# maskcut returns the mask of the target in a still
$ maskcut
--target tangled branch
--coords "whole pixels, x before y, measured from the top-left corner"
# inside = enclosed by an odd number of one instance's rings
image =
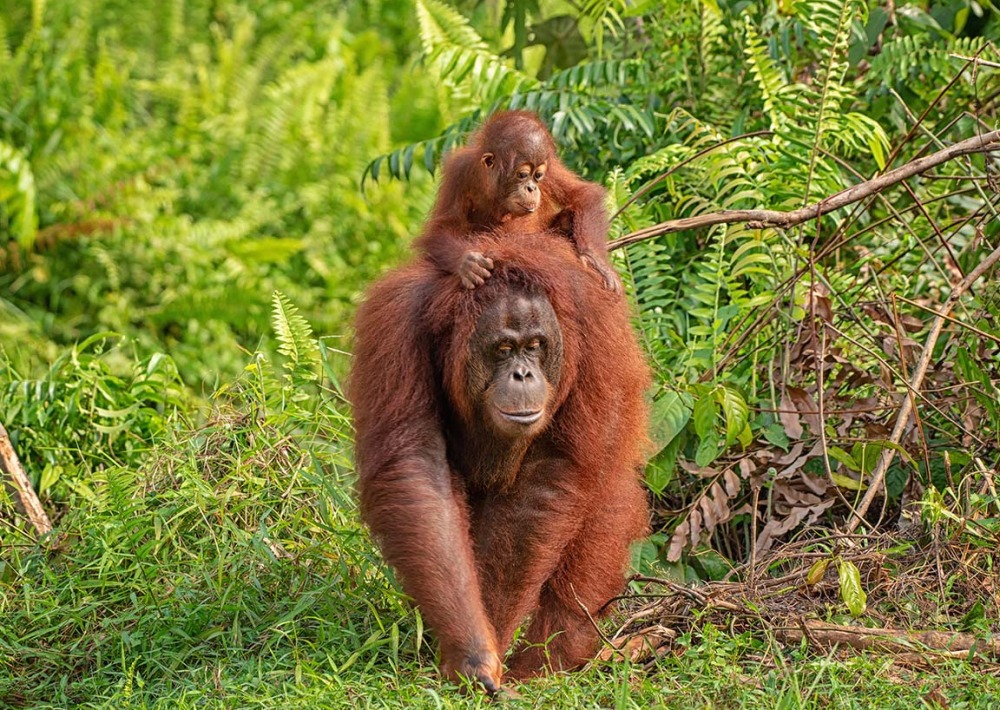
[[[995,130],[960,142],[929,155],[912,161],[883,174],[852,186],[818,202],[799,209],[785,212],[772,210],[729,210],[666,221],[631,233],[610,242],[609,249],[615,249],[666,234],[720,224],[747,223],[749,227],[756,229],[771,227],[786,229],[820,217],[828,213],[867,198],[903,181],[953,159],[966,155],[1000,150],[1000,130]]]

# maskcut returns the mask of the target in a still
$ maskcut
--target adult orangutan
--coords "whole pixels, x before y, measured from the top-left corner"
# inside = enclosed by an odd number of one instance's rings
[[[518,626],[530,616],[530,625],[507,661],[510,676],[521,679],[548,669],[573,669],[592,657],[599,639],[584,609],[595,615],[623,589],[629,544],[645,533],[649,509],[640,477],[645,443],[647,370],[629,325],[624,299],[608,297],[565,240],[552,239],[544,250],[532,245],[544,236],[514,232],[471,238],[467,245],[498,255],[491,279],[469,291],[421,257],[374,284],[358,314],[350,394],[353,399],[361,512],[389,562],[439,640],[443,675],[477,680],[491,693],[500,689],[504,658]]]
[[[463,285],[471,289],[483,284],[493,270],[494,260],[470,245],[472,235],[490,230],[502,224],[508,233],[538,234],[555,227],[572,241],[581,260],[600,275],[607,289],[619,292],[622,285],[607,260],[608,217],[604,203],[605,191],[601,186],[581,179],[562,164],[556,153],[554,140],[538,116],[528,111],[505,111],[493,115],[471,137],[466,146],[450,153],[444,162],[442,179],[437,200],[417,245],[443,271],[458,275]],[[529,253],[539,251],[539,245],[528,245]]]

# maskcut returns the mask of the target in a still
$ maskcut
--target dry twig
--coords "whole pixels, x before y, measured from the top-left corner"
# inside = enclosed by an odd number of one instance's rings
[[[919,361],[908,386],[909,392],[919,392],[933,356],[934,348],[948,316],[961,296],[985,273],[1000,261],[1000,246],[992,252],[953,289],[941,310],[937,313],[925,344]],[[902,402],[894,428],[889,439],[892,445],[884,448],[872,476],[867,491],[846,526],[848,533],[856,530],[875,497],[880,493],[885,475],[895,455],[895,448],[900,442],[913,409],[913,397],[907,396]]]
[[[0,423],[0,467],[9,477],[18,502],[23,508],[39,537],[52,531],[52,525],[33,488],[29,479],[23,469],[4,426]]]
[[[799,620],[798,625],[776,630],[779,638],[788,643],[798,643],[805,637],[811,644],[824,648],[839,646],[848,646],[856,650],[874,650],[890,653],[912,652],[925,649],[942,652],[960,652],[963,658],[973,652],[994,659],[1000,658],[1000,642],[994,639],[981,640],[970,634],[929,630],[908,630],[837,625],[816,620]]]

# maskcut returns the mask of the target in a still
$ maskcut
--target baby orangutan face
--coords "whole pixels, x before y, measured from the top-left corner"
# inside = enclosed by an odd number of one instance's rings
[[[485,153],[482,157],[482,163],[487,170],[497,172],[494,183],[497,187],[497,196],[502,204],[502,211],[514,217],[518,217],[534,213],[540,206],[542,197],[541,183],[545,177],[547,166],[542,156],[539,163],[528,161],[519,162],[509,175],[503,175],[503,169],[499,166],[493,153]]]

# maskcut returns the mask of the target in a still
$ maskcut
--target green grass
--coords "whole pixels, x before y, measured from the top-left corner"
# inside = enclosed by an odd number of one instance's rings
[[[619,663],[540,679],[515,687],[521,698],[503,703],[509,707],[568,708],[899,708],[938,707],[934,697],[946,700],[949,707],[995,707],[1000,700],[1000,681],[962,662],[947,661],[929,673],[896,668],[890,659],[869,655],[841,661],[804,654],[743,636],[732,637],[714,632],[711,639],[701,637],[681,655],[662,659],[650,670]],[[478,694],[470,694],[438,680],[429,653],[415,655],[412,648],[399,650],[398,664],[389,651],[366,653],[367,659],[341,672],[343,650],[335,641],[329,651],[289,638],[281,652],[254,656],[245,647],[223,646],[217,659],[156,674],[140,674],[136,658],[113,661],[96,677],[71,683],[73,694],[64,694],[63,678],[57,676],[37,690],[34,707],[63,707],[71,702],[94,708],[283,708],[308,707],[395,708],[490,707],[492,702]]]
[[[91,484],[88,498],[78,492],[62,511],[52,549],[41,548],[7,519],[0,527],[0,707],[189,708],[488,707],[491,701],[438,680],[432,640],[406,602],[359,522],[352,494],[349,429],[334,391],[299,401],[289,395],[302,387],[281,368],[256,357],[247,375],[216,399],[216,411],[205,425],[192,426],[175,417],[148,450],[123,449],[117,462],[80,458]],[[953,707],[989,707],[1000,700],[1000,681],[970,664],[951,661],[921,672],[895,666],[890,658],[872,655],[839,659],[781,645],[764,635],[733,634],[703,623],[676,640],[672,651],[648,667],[618,662],[545,678],[515,688],[522,696],[509,707],[663,708],[915,708],[930,702],[936,692]],[[0,511],[10,514],[9,500],[0,500]]]

